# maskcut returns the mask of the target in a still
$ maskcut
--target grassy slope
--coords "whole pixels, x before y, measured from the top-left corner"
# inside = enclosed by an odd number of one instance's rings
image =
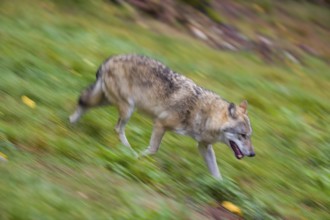
[[[70,126],[66,119],[73,110],[75,101],[80,90],[94,80],[96,68],[107,56],[116,53],[142,53],[159,59],[177,71],[192,78],[201,85],[217,92],[227,99],[238,102],[245,98],[250,102],[249,112],[254,130],[253,139],[257,154],[256,158],[237,161],[227,147],[217,144],[216,153],[224,177],[237,183],[246,194],[271,213],[292,218],[325,219],[327,215],[326,207],[330,207],[329,151],[330,109],[328,89],[330,85],[329,67],[317,60],[309,58],[305,67],[290,64],[286,67],[267,66],[250,54],[231,54],[215,51],[191,39],[182,37],[177,39],[152,33],[132,23],[128,12],[103,3],[85,4],[78,10],[48,1],[2,1],[0,9],[0,66],[1,72],[0,95],[0,151],[8,154],[9,162],[0,164],[0,219],[69,218],[73,219],[134,218],[142,219],[201,218],[186,201],[192,199],[197,205],[211,200],[200,182],[208,182],[208,175],[192,139],[172,134],[166,135],[159,153],[152,159],[137,161],[124,151],[112,129],[118,116],[114,108],[98,109],[85,116],[78,126]],[[147,145],[151,130],[151,121],[136,113],[128,125],[126,133],[134,148],[140,151]],[[21,102],[21,95],[26,95],[36,102],[36,109],[31,109]],[[247,212],[254,214],[255,209],[246,208]]]

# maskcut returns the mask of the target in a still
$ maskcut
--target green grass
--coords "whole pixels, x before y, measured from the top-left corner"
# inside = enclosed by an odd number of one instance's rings
[[[246,218],[255,219],[282,218],[313,219],[327,219],[330,203],[329,137],[330,125],[330,95],[327,91],[330,85],[329,66],[314,58],[307,58],[305,66],[288,65],[283,67],[266,65],[255,56],[249,53],[233,54],[215,51],[190,38],[176,39],[139,28],[125,8],[119,8],[101,1],[90,3],[72,0],[68,6],[62,1],[8,1],[0,2],[0,80],[0,151],[8,155],[8,161],[0,164],[0,219],[201,219],[200,211],[214,200],[229,200],[240,206]],[[253,140],[257,156],[252,159],[237,161],[228,147],[219,143],[215,147],[219,165],[225,179],[224,183],[214,182],[210,177],[192,139],[170,133],[166,134],[159,151],[154,157],[136,161],[120,143],[113,130],[118,114],[113,108],[96,109],[88,114],[75,126],[69,125],[68,117],[74,109],[79,92],[94,80],[97,67],[108,55],[120,53],[140,53],[159,59],[175,70],[191,78],[200,85],[216,92],[227,99],[238,103],[246,98],[250,102],[249,113],[254,131]],[[141,151],[147,146],[151,131],[151,120],[136,112],[127,127],[127,135],[134,149]],[[36,102],[36,108],[32,109],[22,103],[21,98],[24,94]]]

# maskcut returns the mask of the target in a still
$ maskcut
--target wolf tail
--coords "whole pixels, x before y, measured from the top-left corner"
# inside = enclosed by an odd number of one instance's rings
[[[106,70],[106,62],[104,62],[98,69],[96,72],[96,81],[81,92],[81,95],[79,96],[78,103],[76,110],[70,117],[70,122],[73,123],[77,122],[80,118],[86,111],[92,107],[95,107],[103,105],[107,105],[111,104],[109,99],[106,96],[106,95],[103,90],[103,74]]]

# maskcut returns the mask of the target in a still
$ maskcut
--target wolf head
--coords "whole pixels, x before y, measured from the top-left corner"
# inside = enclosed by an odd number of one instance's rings
[[[224,125],[222,131],[223,135],[221,140],[226,144],[231,147],[237,159],[240,159],[246,156],[252,157],[255,156],[254,150],[251,141],[252,130],[249,119],[247,113],[247,108],[248,104],[247,101],[244,101],[238,106],[232,103],[229,104],[227,111],[227,115],[228,121]]]

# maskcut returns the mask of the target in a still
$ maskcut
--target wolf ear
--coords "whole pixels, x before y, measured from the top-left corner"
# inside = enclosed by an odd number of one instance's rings
[[[248,103],[247,100],[244,100],[244,102],[243,100],[239,106],[242,111],[242,113],[246,114],[247,112]]]
[[[234,103],[230,103],[228,107],[228,112],[230,117],[235,118],[236,118],[236,107]]]

